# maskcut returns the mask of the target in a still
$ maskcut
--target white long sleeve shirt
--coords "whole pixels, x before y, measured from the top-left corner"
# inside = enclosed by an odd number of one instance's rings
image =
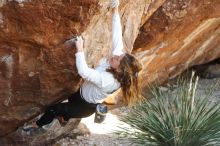
[[[110,67],[110,65],[107,59],[103,58],[100,63],[99,66],[94,69],[89,67],[88,66],[86,62],[84,52],[78,52],[75,54],[76,58],[76,64],[78,72],[81,77],[85,79],[85,80],[81,87],[81,95],[87,102],[92,103],[99,103],[103,101],[107,96],[119,88],[120,88],[120,83],[115,79],[111,73],[106,71],[106,69]],[[119,55],[117,56],[124,54],[123,52],[122,31],[121,25],[120,18],[119,14],[113,14],[112,17],[112,55]]]

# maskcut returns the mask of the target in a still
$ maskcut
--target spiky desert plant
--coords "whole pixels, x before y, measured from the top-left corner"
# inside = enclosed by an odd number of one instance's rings
[[[151,100],[145,100],[132,108],[128,115],[127,115],[120,120],[128,125],[132,128],[126,128],[119,126],[122,129],[116,132],[122,137],[129,137],[130,141],[136,145],[147,146],[216,146],[220,145],[220,107],[217,103],[209,101],[211,92],[206,92],[205,96],[198,94],[197,89],[198,78],[196,79],[191,78],[190,81],[180,80],[175,94],[166,93],[156,88],[152,89],[152,94],[154,98]]]

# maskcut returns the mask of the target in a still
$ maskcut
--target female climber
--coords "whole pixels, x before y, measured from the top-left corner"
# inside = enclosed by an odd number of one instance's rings
[[[62,121],[67,121],[71,118],[82,118],[87,117],[95,113],[97,104],[103,102],[104,99],[118,89],[121,88],[124,103],[131,104],[141,97],[140,88],[138,82],[138,73],[142,68],[141,64],[133,55],[123,52],[122,31],[119,13],[118,8],[119,4],[119,0],[111,0],[110,6],[112,9],[112,57],[108,59],[104,62],[94,69],[87,66],[84,53],[83,41],[82,37],[78,37],[75,41],[75,45],[77,49],[76,58],[76,64],[79,75],[85,80],[78,92],[75,93],[68,98],[68,102],[62,103],[58,103],[47,108],[47,109],[41,118],[35,122],[31,124],[32,128],[38,128],[48,124],[52,122],[54,118],[62,118],[61,122]]]

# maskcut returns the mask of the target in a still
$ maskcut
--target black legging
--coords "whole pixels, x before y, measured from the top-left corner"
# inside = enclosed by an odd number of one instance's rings
[[[80,89],[79,91],[73,94],[68,98],[68,102],[62,103],[58,103],[54,105],[48,107],[46,111],[42,117],[37,121],[36,122],[39,127],[41,127],[48,124],[52,122],[54,118],[58,116],[63,117],[65,121],[67,121],[71,118],[82,118],[87,117],[93,114],[96,110],[96,105],[98,104],[89,103],[82,99],[80,93]]]

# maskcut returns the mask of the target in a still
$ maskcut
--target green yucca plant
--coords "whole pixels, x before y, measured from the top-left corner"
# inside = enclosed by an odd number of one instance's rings
[[[196,89],[197,89],[198,78],[191,78],[190,81],[183,80],[179,80],[178,86],[175,94],[171,94],[163,92],[155,88],[152,89],[152,94],[154,98],[150,100],[145,100],[140,103],[132,108],[128,115],[120,119],[123,122],[129,125],[131,128],[126,128],[119,126],[121,130],[117,131],[116,133],[123,138],[128,137],[133,144],[144,146],[144,145],[149,146],[216,146],[220,145],[220,106],[216,103],[211,103],[209,99],[212,92],[211,90],[204,95],[199,95]]]

